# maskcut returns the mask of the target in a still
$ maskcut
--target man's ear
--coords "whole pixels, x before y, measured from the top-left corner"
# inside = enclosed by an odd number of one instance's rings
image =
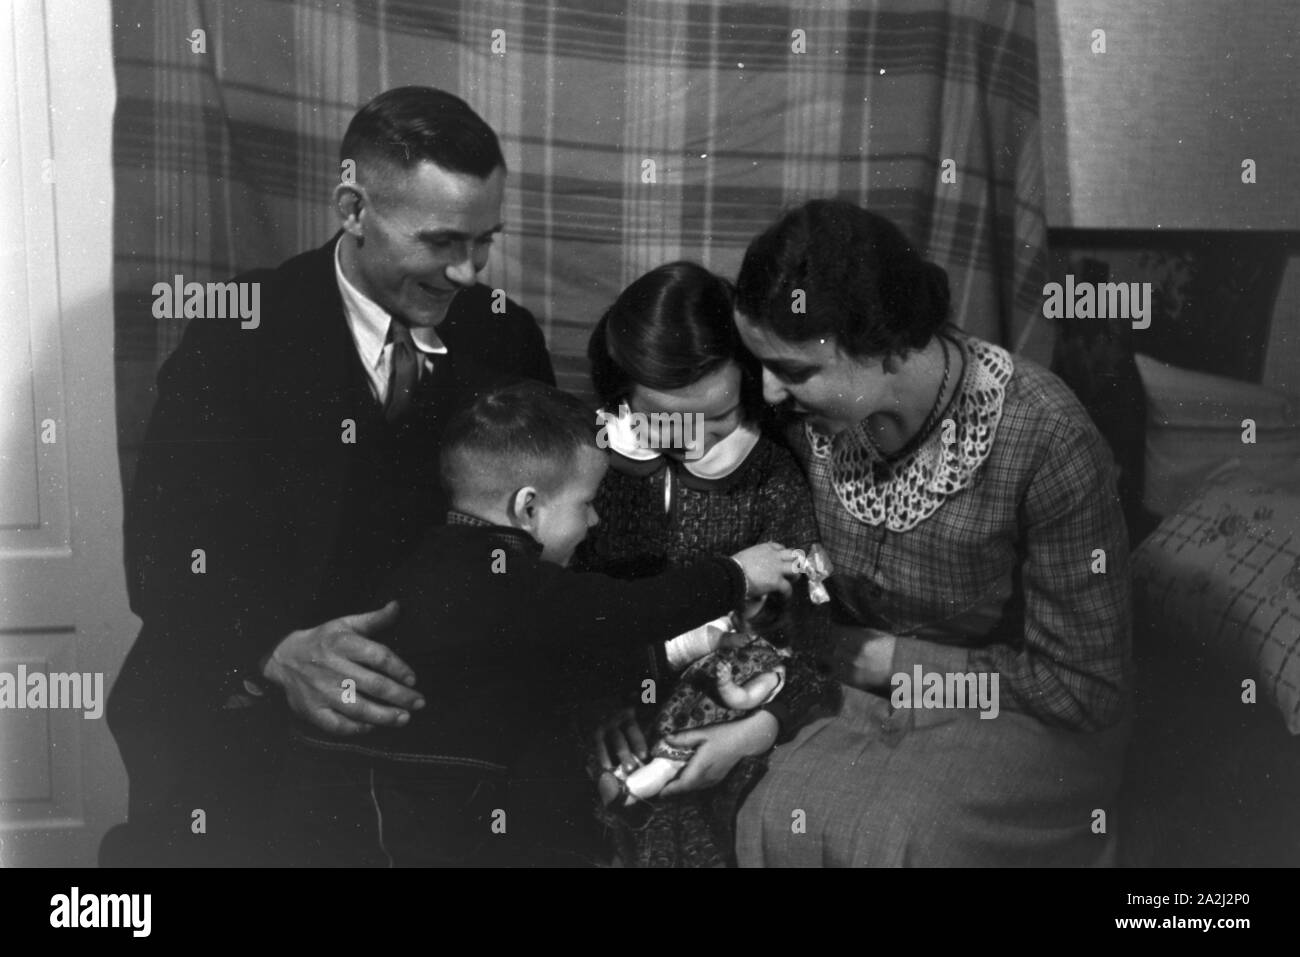
[[[334,197],[342,228],[360,242],[364,236],[364,215],[371,204],[364,188],[356,183],[341,182],[335,187]]]
[[[538,517],[537,513],[538,495],[536,488],[531,486],[526,486],[517,490],[511,497],[508,507],[508,514],[513,526],[531,532],[535,531]]]

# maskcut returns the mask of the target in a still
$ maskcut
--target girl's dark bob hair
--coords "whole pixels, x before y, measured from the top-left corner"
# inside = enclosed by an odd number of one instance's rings
[[[694,262],[678,261],[652,269],[627,287],[599,320],[589,340],[588,351],[593,385],[602,404],[611,410],[627,398],[635,384],[662,391],[687,387],[733,360],[741,369],[742,408],[748,421],[759,421],[766,409],[762,397],[761,368],[742,343],[733,323],[734,291],[730,283]]]

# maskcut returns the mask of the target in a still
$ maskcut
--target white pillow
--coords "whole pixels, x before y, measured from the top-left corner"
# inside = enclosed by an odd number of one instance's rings
[[[1260,385],[1209,373],[1176,367],[1139,353],[1135,359],[1148,399],[1148,423],[1164,428],[1227,428],[1240,433],[1241,418],[1253,417],[1259,429],[1300,429],[1300,400],[1283,392]]]
[[[1266,474],[1270,469],[1288,467],[1300,459],[1300,400],[1285,393],[1255,384],[1207,373],[1181,369],[1137,353],[1135,357],[1147,397],[1148,411],[1144,505],[1157,514],[1168,514],[1216,468],[1232,458],[1240,458],[1250,469]],[[1247,444],[1242,441],[1244,419],[1255,421],[1255,443]]]

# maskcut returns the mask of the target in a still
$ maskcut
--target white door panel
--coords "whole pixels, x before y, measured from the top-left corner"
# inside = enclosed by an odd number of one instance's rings
[[[105,697],[138,625],[126,606],[121,539],[121,494],[116,451],[113,351],[111,129],[114,96],[109,0],[0,0],[0,168],[11,205],[0,221],[0,581],[0,686],[30,675],[78,674]],[[0,696],[0,862],[2,865],[92,865],[102,832],[125,815],[126,779],[98,700],[96,718],[83,708],[52,707],[48,693],[43,707],[18,707]]]

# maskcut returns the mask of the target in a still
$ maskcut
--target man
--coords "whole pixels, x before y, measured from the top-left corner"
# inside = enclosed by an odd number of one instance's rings
[[[126,513],[126,552],[131,603],[144,625],[109,698],[108,717],[131,778],[130,827],[112,833],[100,852],[103,863],[259,863],[268,859],[264,808],[282,755],[284,711],[267,703],[280,695],[294,714],[343,738],[385,725],[400,726],[421,706],[412,671],[378,640],[402,612],[396,605],[368,607],[368,589],[446,512],[436,468],[440,430],[451,412],[495,384],[522,377],[555,383],[542,335],[530,312],[477,282],[501,223],[505,163],[495,133],[463,101],[440,90],[407,86],[380,94],[353,117],[340,149],[342,180],[333,195],[343,229],[325,246],[234,281],[260,284],[261,316],[255,324],[196,318],[159,375],[159,392]]]

